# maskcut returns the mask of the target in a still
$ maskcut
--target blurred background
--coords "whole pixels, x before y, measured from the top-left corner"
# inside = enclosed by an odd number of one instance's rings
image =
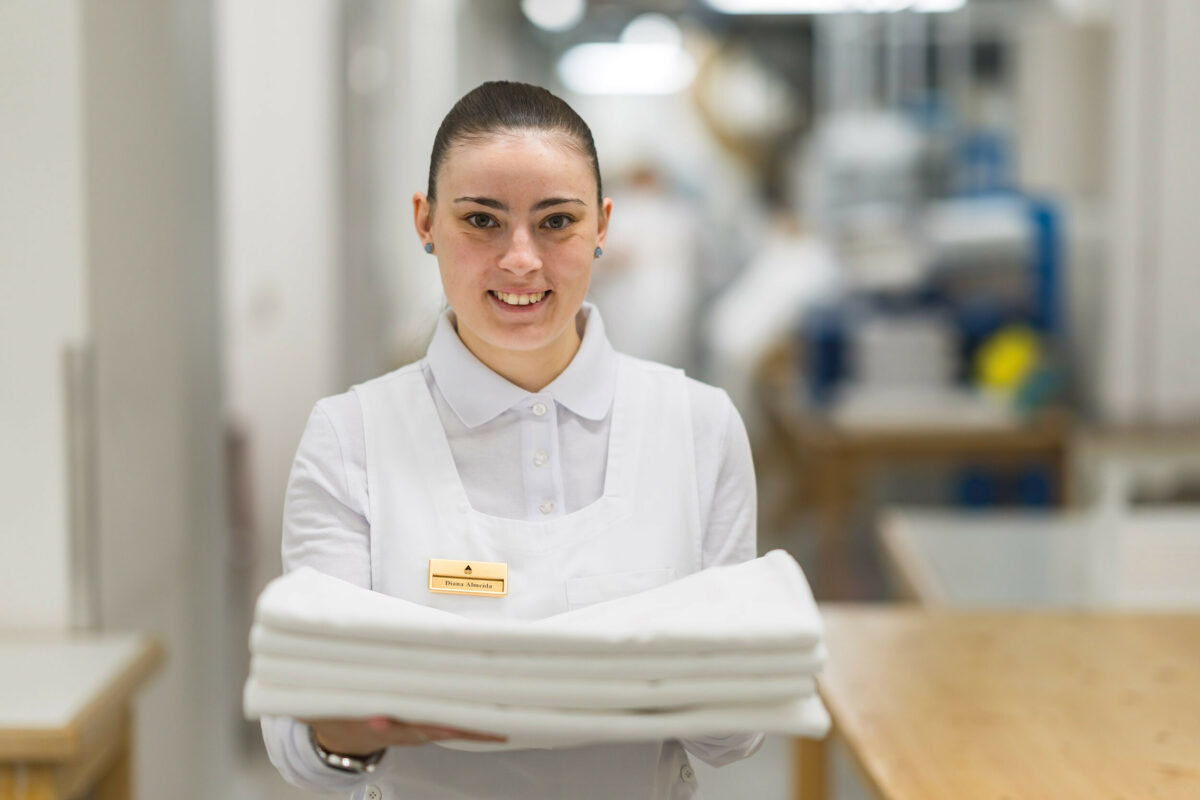
[[[144,797],[294,797],[266,762],[256,728],[239,716],[253,599],[279,569],[282,494],[298,438],[314,401],[421,356],[443,302],[436,270],[412,231],[410,194],[424,188],[432,135],[455,99],[485,79],[540,83],[568,100],[592,126],[613,214],[607,253],[596,264],[591,291],[619,350],[679,366],[729,391],[750,429],[760,485],[760,549],[786,547],[801,560],[820,600],[887,601],[919,594],[890,558],[881,529],[897,508],[934,507],[965,521],[1098,519],[1156,504],[1184,508],[1200,496],[1200,254],[1200,110],[1193,80],[1200,68],[1200,5],[1187,0],[181,0],[109,3],[0,0],[0,503],[0,638],[30,631],[139,631],[159,637],[168,659],[136,703],[134,782]],[[701,775],[709,797],[789,797],[788,749],[772,745],[747,765]],[[1119,594],[1119,570],[1088,583],[1089,598]]]

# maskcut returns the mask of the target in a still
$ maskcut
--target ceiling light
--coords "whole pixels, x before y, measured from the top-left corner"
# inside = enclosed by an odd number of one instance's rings
[[[925,13],[942,13],[955,11],[963,8],[966,4],[966,0],[916,0],[912,6],[913,10]]]
[[[531,23],[541,29],[557,32],[569,30],[579,24],[586,12],[586,0],[521,0],[521,10]]]
[[[955,11],[965,6],[967,0],[706,0],[707,4],[716,11],[728,14],[784,15],[789,14],[825,14],[855,12],[889,12],[909,9],[923,13]]]
[[[576,93],[590,95],[656,95],[671,94],[681,91],[690,85],[696,73],[695,61],[686,50],[676,45],[656,43],[621,43],[590,43],[577,45],[564,53],[558,64],[558,74],[565,85]]]
[[[682,33],[677,23],[668,16],[658,13],[646,13],[636,17],[627,24],[620,36],[620,42],[630,44],[659,44],[682,47]]]
[[[717,11],[729,14],[809,14],[832,13],[846,11],[853,0],[707,0],[708,5]]]

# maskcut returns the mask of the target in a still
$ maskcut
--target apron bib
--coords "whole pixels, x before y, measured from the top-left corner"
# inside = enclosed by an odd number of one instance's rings
[[[470,506],[419,362],[354,388],[363,412],[371,525],[371,577],[373,590],[472,618],[536,619],[647,589],[701,569],[701,541],[691,416],[685,377],[679,371],[620,355],[603,495],[588,506],[557,518],[529,521],[500,518],[480,513]],[[682,746],[671,741],[592,746],[567,749],[466,753],[433,746],[391,749],[370,782],[386,798],[598,798],[693,798],[696,788]],[[507,563],[509,592],[503,597],[443,594],[427,590],[430,558]]]

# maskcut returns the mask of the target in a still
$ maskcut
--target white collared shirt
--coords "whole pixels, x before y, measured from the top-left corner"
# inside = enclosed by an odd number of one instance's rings
[[[485,514],[514,519],[532,519],[562,516],[590,504],[603,494],[610,420],[616,380],[617,357],[607,339],[600,314],[588,305],[579,314],[581,344],[567,368],[541,391],[533,394],[507,381],[478,360],[458,338],[452,311],[442,315],[423,364],[426,381],[433,395],[458,470],[472,506]]]
[[[597,309],[585,303],[577,319],[582,342],[569,366],[539,393],[526,392],[489,369],[466,348],[457,335],[452,311],[443,315],[421,366],[469,501],[476,510],[494,516],[531,521],[570,513],[602,497],[618,362]],[[369,555],[370,516],[362,409],[354,393],[349,392],[319,400],[310,416],[294,461],[285,499],[282,559],[285,572],[304,564],[361,586],[371,586]],[[742,420],[724,391],[688,379],[694,437],[702,568],[750,560],[756,554],[756,491],[750,447]],[[280,769],[296,784],[331,790],[346,782],[318,764],[295,726],[270,732],[264,719],[264,734],[279,737],[291,770]],[[689,750],[712,764],[743,758],[758,748],[762,737],[741,735],[684,742]]]
[[[581,345],[570,365],[541,392],[531,393],[512,384],[481,363],[457,337],[451,311],[442,316],[422,366],[468,498],[476,510],[493,516],[530,520],[571,513],[603,495],[612,402],[615,389],[616,355],[606,337],[599,311],[586,303],[580,313]],[[303,433],[289,481],[284,509],[283,566],[286,572],[303,563],[362,585],[369,585],[369,563],[348,563],[344,554],[355,549],[370,530],[362,411],[352,391],[318,401]],[[756,556],[756,493],[750,448],[742,420],[725,392],[690,379],[704,567],[744,561]]]

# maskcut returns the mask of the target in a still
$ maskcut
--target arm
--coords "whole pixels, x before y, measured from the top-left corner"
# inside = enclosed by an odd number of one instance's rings
[[[309,418],[291,470],[285,499],[282,544],[282,563],[285,573],[304,564],[367,589],[371,583],[369,506],[366,489],[365,456],[360,408],[352,395],[342,395],[319,402]],[[288,717],[263,717],[262,724],[263,737],[271,761],[287,782],[304,789],[330,792],[350,790],[364,780],[364,776],[338,771],[320,761],[309,738],[310,726],[324,749],[344,755],[363,755],[394,745],[415,745],[457,737],[496,742],[495,737],[424,725],[412,725],[382,717],[365,720],[298,720]]]
[[[757,500],[755,479],[749,440],[741,417],[725,393],[709,389],[709,402],[693,403],[695,430],[723,431],[719,437],[697,435],[697,475],[700,485],[703,531],[702,568],[740,563],[757,557]],[[713,766],[721,766],[750,756],[758,750],[765,738],[760,732],[695,738],[681,741],[688,752]],[[705,512],[706,486],[711,486],[711,499]]]
[[[358,459],[359,476],[348,465],[333,417],[321,404],[313,409],[300,442],[290,475],[285,497],[281,556],[285,573],[305,564],[363,587],[370,587],[370,534],[362,457]],[[350,791],[363,777],[338,771],[320,762],[310,743],[307,724],[289,717],[263,717],[262,734],[271,761],[286,781],[302,789],[327,792]],[[352,412],[349,404],[333,406],[334,415],[344,416],[338,412]],[[352,397],[331,398],[333,404],[344,399],[356,405]],[[354,435],[346,436],[353,457]],[[361,431],[358,435],[361,456]]]

